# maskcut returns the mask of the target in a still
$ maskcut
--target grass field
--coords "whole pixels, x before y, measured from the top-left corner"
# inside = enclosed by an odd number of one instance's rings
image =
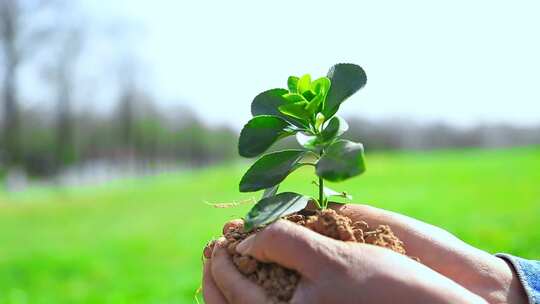
[[[205,205],[202,201],[223,202],[252,197],[238,194],[237,184],[246,165],[238,164],[186,173],[170,174],[149,178],[117,182],[102,186],[71,189],[38,188],[15,194],[0,193],[0,303],[194,303],[193,296],[200,280],[201,250],[207,240],[218,234],[223,221],[242,216],[249,206],[229,209],[216,209]],[[331,185],[337,190],[347,190],[354,196],[354,200],[401,212],[444,227],[465,240],[491,252],[504,251],[532,258],[540,258],[540,147],[490,151],[464,151],[421,153],[368,154],[368,171],[365,175],[341,184]],[[315,195],[309,168],[294,173],[283,188]]]

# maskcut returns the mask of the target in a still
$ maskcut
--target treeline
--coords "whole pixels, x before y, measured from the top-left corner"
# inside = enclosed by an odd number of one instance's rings
[[[105,161],[119,165],[154,166],[161,164],[172,164],[185,167],[207,165],[236,158],[237,136],[236,131],[226,126],[216,127],[207,126],[188,109],[180,107],[176,108],[161,109],[150,103],[130,104],[131,110],[120,107],[108,115],[89,112],[74,113],[72,117],[70,145],[63,152],[58,149],[58,126],[53,112],[46,109],[38,109],[28,110],[21,113],[22,124],[19,168],[33,176],[50,176],[60,174],[62,170],[96,162]],[[0,140],[0,158],[5,159],[2,154],[5,150],[5,143]]]
[[[151,167],[161,164],[186,167],[203,166],[238,159],[237,150],[238,130],[225,126],[212,127],[207,125],[188,108],[159,106],[147,97],[136,97],[134,93],[129,101],[119,102],[117,107],[109,114],[85,111],[73,113],[70,134],[72,138],[68,150],[60,151],[58,145],[58,125],[54,111],[45,107],[29,109],[22,112],[20,168],[33,176],[53,176],[65,169],[105,161],[116,164],[128,164]],[[422,150],[477,147],[488,148],[534,145],[540,145],[540,127],[518,127],[500,124],[480,125],[467,128],[460,128],[442,123],[421,124],[413,121],[399,120],[374,121],[355,117],[348,117],[349,129],[344,137],[363,143],[368,151],[385,150]],[[271,150],[299,147],[296,140],[292,137],[275,146]],[[4,159],[3,155],[5,144],[0,139],[0,159]]]
[[[362,142],[371,150],[423,150],[453,148],[470,148],[474,147],[485,148],[497,148],[517,146],[540,145],[540,123],[536,126],[520,127],[504,124],[483,124],[467,127],[458,127],[440,122],[422,123],[404,119],[397,119],[377,121],[355,118],[348,119],[350,127],[347,136],[356,141]]]
[[[227,127],[208,127],[187,109],[158,108],[149,88],[151,80],[144,66],[127,41],[134,35],[130,23],[115,19],[97,24],[88,19],[75,0],[0,0],[0,178],[7,172],[11,175],[52,176],[77,167],[94,167],[103,162],[114,165],[125,163],[132,167],[149,167],[171,162],[173,166],[194,166],[226,160],[236,155],[236,133]]]

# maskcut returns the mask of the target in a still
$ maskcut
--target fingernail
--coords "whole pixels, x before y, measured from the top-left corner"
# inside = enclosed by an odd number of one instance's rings
[[[236,248],[237,252],[243,255],[247,254],[251,248],[253,244],[255,235],[251,235],[238,244]]]
[[[204,247],[203,251],[203,255],[206,259],[210,259],[212,255],[214,248],[217,243],[217,240],[213,240],[209,242],[208,242],[206,246]]]

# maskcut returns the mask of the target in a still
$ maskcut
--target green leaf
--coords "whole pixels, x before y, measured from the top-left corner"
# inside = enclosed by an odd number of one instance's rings
[[[302,101],[307,102],[307,101],[303,95],[295,93],[289,93],[282,96],[287,100],[288,104],[293,103],[300,102]]]
[[[317,175],[327,180],[335,182],[342,181],[360,174],[365,171],[364,149],[362,144],[353,142],[346,140],[338,140],[330,145],[326,150],[325,153],[316,164],[316,171]]]
[[[316,93],[311,90],[307,90],[303,92],[302,95],[306,100],[311,101],[316,95]]]
[[[326,95],[331,85],[331,80],[327,77],[321,77],[311,83],[311,90],[315,92],[317,94],[321,94]]]
[[[311,115],[315,115],[315,113],[319,112],[319,110],[321,106],[324,101],[324,95],[320,94],[319,94],[312,98],[311,100],[307,106],[306,108],[307,110]]]
[[[244,221],[244,228],[246,231],[250,231],[255,228],[272,222],[280,218],[299,211],[305,208],[310,199],[311,198],[292,192],[285,192],[277,195],[264,198],[257,202],[247,215]]]
[[[257,116],[251,119],[243,128],[240,134],[239,142],[238,146],[239,154],[244,157],[253,157],[259,155],[265,151],[279,139],[295,134],[298,131],[292,125],[280,117],[267,115],[260,116]]]
[[[251,111],[253,116],[266,115],[271,115],[280,117],[286,120],[299,127],[304,128],[306,127],[306,124],[296,119],[286,116],[277,109],[281,106],[290,103],[282,96],[290,93],[285,89],[277,89],[272,89],[261,93],[255,97],[251,105]]]
[[[295,76],[289,76],[287,83],[289,91],[292,93],[297,93],[297,89],[299,78]]]
[[[305,74],[298,80],[297,87],[297,92],[301,94],[311,89],[311,77],[309,74]]]
[[[260,190],[274,186],[282,182],[292,171],[301,166],[299,162],[305,155],[306,151],[300,150],[285,150],[264,155],[253,164],[244,175],[242,178],[239,186],[240,192],[251,192]]]
[[[279,188],[279,184],[276,185],[265,189],[263,195],[261,199],[268,197],[275,196]]]
[[[278,88],[265,91],[257,95],[254,99],[251,105],[251,111],[253,116],[264,115],[272,115],[279,116],[280,114],[278,110],[278,107],[284,104],[289,103],[282,97],[289,92],[285,89]]]
[[[307,98],[310,102],[307,108],[309,112],[313,114],[317,113],[322,109],[329,89],[331,84],[329,79],[327,77],[323,77],[318,79],[311,83],[311,90],[307,91],[306,93],[314,94],[313,97]]]
[[[278,111],[278,107],[289,102],[282,97],[289,92],[285,89],[278,88],[265,91],[257,95],[254,99],[251,105],[251,111],[253,116],[264,115],[273,115],[278,116],[282,114]]]
[[[349,127],[347,122],[342,118],[338,116],[333,116],[327,123],[320,135],[321,138],[323,142],[327,142],[341,135],[348,130]]]
[[[331,81],[331,85],[327,95],[325,104],[323,110],[323,114],[328,118],[334,115],[340,107],[341,103],[360,89],[367,83],[367,77],[364,71],[360,66],[353,64],[337,64],[332,67],[328,73],[328,77]]]
[[[302,101],[293,103],[289,104],[286,104],[279,107],[279,111],[284,114],[291,117],[301,120],[303,123],[308,124],[310,120],[312,115],[305,107],[309,104],[305,101]]]

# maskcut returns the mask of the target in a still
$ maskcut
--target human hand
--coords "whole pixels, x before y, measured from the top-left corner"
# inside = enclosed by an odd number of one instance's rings
[[[354,221],[364,220],[371,226],[382,224],[389,225],[394,233],[404,242],[409,255],[418,257],[423,264],[458,283],[472,292],[482,297],[492,304],[499,303],[523,304],[528,303],[527,298],[513,268],[503,260],[467,244],[448,232],[442,229],[403,215],[365,205],[340,205],[336,204],[331,207],[341,214],[349,217]]]
[[[293,303],[395,303],[399,299],[399,303],[486,303],[485,301],[446,277],[411,259],[386,249],[370,245],[337,241],[316,233],[308,229],[286,221],[278,221],[257,234],[250,237],[237,246],[237,251],[243,254],[252,256],[263,262],[274,262],[299,272],[302,278],[291,301]],[[220,240],[213,251],[212,258],[205,263],[203,285],[204,297],[208,304],[270,303],[262,288],[250,281],[238,272]]]

